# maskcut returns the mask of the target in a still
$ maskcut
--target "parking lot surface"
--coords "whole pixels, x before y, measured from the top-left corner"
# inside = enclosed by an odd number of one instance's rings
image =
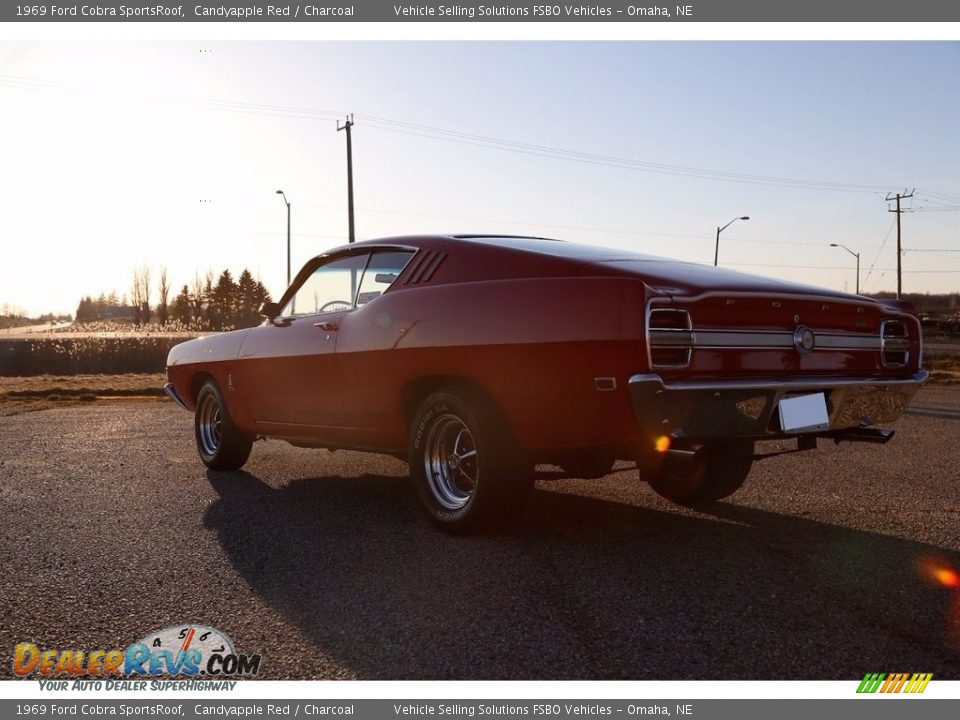
[[[858,679],[868,672],[933,672],[935,677],[960,679],[960,590],[950,572],[960,570],[960,386],[925,387],[887,446],[821,443],[820,450],[761,460],[740,493],[701,511],[679,508],[659,499],[626,464],[602,481],[543,480],[518,524],[484,536],[457,538],[437,533],[419,514],[407,484],[405,464],[389,457],[355,453],[300,450],[276,441],[257,443],[244,473],[208,473],[195,454],[190,416],[167,402],[104,401],[0,417],[0,649],[0,676],[10,677],[13,645],[28,640],[50,649],[121,648],[153,630],[177,623],[208,624],[230,635],[239,651],[263,653],[262,677],[298,679],[565,679]]]

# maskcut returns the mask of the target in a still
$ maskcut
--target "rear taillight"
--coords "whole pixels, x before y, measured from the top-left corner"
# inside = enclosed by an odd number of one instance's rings
[[[881,354],[883,365],[889,368],[898,368],[906,366],[909,360],[909,351],[910,339],[905,323],[901,321],[889,320],[881,323]]]
[[[650,362],[652,367],[684,367],[690,364],[694,339],[691,319],[688,311],[672,308],[659,308],[650,310],[648,321],[648,341],[650,353]]]

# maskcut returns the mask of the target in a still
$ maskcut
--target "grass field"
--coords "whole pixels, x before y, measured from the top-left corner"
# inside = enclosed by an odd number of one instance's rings
[[[20,413],[105,400],[116,401],[126,399],[154,398],[158,400],[166,400],[162,388],[166,380],[164,373],[127,373],[121,374],[43,375],[0,377],[0,416],[15,415]]]

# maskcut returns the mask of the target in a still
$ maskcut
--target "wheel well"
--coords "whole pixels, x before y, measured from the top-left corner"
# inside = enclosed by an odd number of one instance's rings
[[[195,405],[200,391],[204,384],[209,380],[216,382],[215,378],[209,372],[202,371],[195,374],[191,379],[190,387],[191,401]]]
[[[481,385],[464,377],[448,375],[434,375],[415,378],[406,384],[401,393],[401,403],[404,414],[409,424],[420,405],[431,393],[442,390],[449,390],[458,391],[468,398],[479,400],[485,404],[503,418],[503,412],[490,395]]]

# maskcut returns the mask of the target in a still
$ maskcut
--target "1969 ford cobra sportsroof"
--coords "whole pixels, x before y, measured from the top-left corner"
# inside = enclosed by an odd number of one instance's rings
[[[573,477],[602,477],[618,458],[636,461],[641,475],[660,495],[685,505],[724,498],[742,486],[755,458],[755,440],[796,437],[798,450],[814,448],[818,438],[884,443],[893,432],[876,426],[896,420],[922,382],[920,324],[908,306],[684,262],[547,239],[466,235],[392,238],[338,247],[309,261],[278,303],[265,304],[263,325],[189,341],[173,348],[168,359],[168,395],[194,414],[196,442],[202,460],[212,469],[231,470],[243,467],[258,437],[281,438],[301,447],[367,449],[408,458],[418,497],[430,520],[444,529],[460,532],[518,509],[532,488],[534,463],[553,463]]]

